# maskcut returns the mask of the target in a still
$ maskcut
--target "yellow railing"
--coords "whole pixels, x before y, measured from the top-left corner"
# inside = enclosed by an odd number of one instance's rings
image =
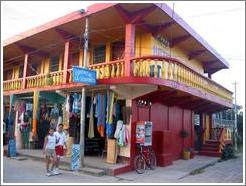
[[[224,139],[227,140],[231,140],[232,138],[232,129],[230,128],[225,128]]]
[[[124,60],[116,60],[118,61],[114,61],[102,63],[90,65],[89,66],[88,68],[96,71],[96,79],[103,79],[117,77],[123,77],[124,75],[124,69],[125,65]],[[68,74],[68,82],[71,83],[72,81],[72,69],[69,69],[67,70]]]
[[[26,88],[45,87],[44,86],[58,85],[62,84],[63,78],[63,71],[56,71],[58,72],[54,72],[47,74],[43,74],[34,76],[30,76],[26,78]]]
[[[197,72],[193,69],[185,64],[173,58],[157,57],[152,56],[150,57],[137,58],[132,60],[132,75],[136,77],[149,77],[160,78],[174,81],[202,90],[223,98],[227,100],[232,100],[232,93],[220,85],[208,78]]]
[[[14,90],[18,90],[22,88],[22,84],[23,80],[24,79],[20,78],[18,79],[3,81],[3,90],[6,91]]]
[[[124,60],[116,60],[118,61],[114,61],[103,63],[91,65],[90,64],[89,68],[96,71],[97,77],[97,79],[103,79],[117,77],[123,77],[124,75],[125,65]]]

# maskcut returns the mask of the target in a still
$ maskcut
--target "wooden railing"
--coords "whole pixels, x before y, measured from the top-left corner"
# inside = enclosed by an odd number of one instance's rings
[[[232,100],[232,94],[231,92],[215,82],[199,73],[191,67],[176,59],[168,57],[163,57],[147,56],[149,57],[138,58],[132,59],[132,75],[136,77],[149,77],[160,78],[175,81],[201,90],[212,94],[218,96],[227,100]]]
[[[3,90],[5,91],[18,90],[22,88],[23,79],[21,78],[18,79],[3,81]]]
[[[102,63],[90,65],[89,66],[88,68],[96,71],[96,78],[99,79],[103,79],[117,77],[123,77],[124,75],[124,60],[116,60],[118,61],[114,61]],[[68,82],[71,83],[72,81],[72,69],[68,69]]]
[[[150,77],[159,78],[167,80],[171,80],[186,85],[202,90],[204,92],[210,93],[230,101],[232,100],[232,92],[231,92],[215,82],[199,73],[194,69],[190,66],[174,58],[167,57],[153,56],[145,56],[147,57],[136,58],[131,60],[131,75],[137,77]],[[59,85],[63,83],[72,83],[72,69],[67,69],[67,78],[66,82],[63,82],[63,76],[64,70],[62,71],[52,72],[48,74],[43,74],[34,76],[26,77],[26,88],[31,88],[47,86],[54,85]],[[97,79],[104,79],[118,77],[124,77],[125,69],[125,64],[124,60],[119,60],[91,65],[90,64],[89,69],[95,70],[97,75]],[[14,80],[4,81],[4,91],[17,90],[22,88],[22,79],[18,79]]]
[[[124,76],[125,66],[124,60],[116,60],[118,61],[114,61],[97,64],[91,65],[90,64],[89,68],[96,71],[97,77],[97,79],[103,79],[117,77],[122,77]]]

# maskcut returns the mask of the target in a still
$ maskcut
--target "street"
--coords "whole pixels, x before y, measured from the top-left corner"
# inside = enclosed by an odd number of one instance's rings
[[[209,166],[199,173],[195,175],[189,175],[187,171],[187,167],[192,165],[191,161],[182,160],[178,160],[174,165],[166,167],[157,167],[154,171],[148,170],[142,175],[136,174],[135,171],[115,176],[103,176],[99,177],[86,174],[80,172],[62,171],[61,175],[49,177],[45,176],[45,166],[44,162],[38,161],[34,161],[30,159],[21,160],[17,160],[4,157],[3,160],[3,182],[6,183],[74,183],[170,183],[205,183],[209,182],[220,183],[243,183],[243,158],[241,154],[238,158],[222,162],[218,162],[213,165]],[[216,160],[217,162],[217,159],[210,159],[210,162]],[[201,157],[202,158],[208,158],[206,157]]]

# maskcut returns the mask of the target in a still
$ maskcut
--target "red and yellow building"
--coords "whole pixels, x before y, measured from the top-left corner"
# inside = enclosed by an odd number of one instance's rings
[[[128,125],[130,133],[130,144],[126,147],[122,148],[119,155],[127,159],[130,168],[136,152],[135,139],[136,121],[143,120],[153,122],[153,147],[157,156],[157,165],[162,166],[169,165],[175,160],[181,158],[182,152],[185,147],[194,147],[196,139],[200,136],[203,144],[211,143],[212,130],[212,113],[227,109],[232,107],[232,92],[212,80],[212,75],[220,70],[229,68],[229,64],[200,36],[180,17],[165,4],[150,3],[118,4],[107,4],[96,4],[88,7],[87,11],[76,11],[50,22],[13,37],[4,41],[3,48],[3,70],[4,74],[3,89],[3,94],[6,99],[10,95],[37,97],[37,92],[78,92],[84,84],[72,83],[72,65],[83,66],[83,35],[85,28],[85,20],[88,16],[89,24],[89,45],[88,54],[89,68],[97,71],[97,85],[93,87],[88,87],[88,90],[105,90],[109,89],[126,101],[126,105],[131,108],[131,119]],[[210,152],[208,147],[202,149],[201,154],[212,155],[220,155],[225,138],[223,129],[219,134],[219,147],[216,151]],[[202,131],[199,135],[195,131],[194,122],[195,115],[199,115],[199,121]],[[34,113],[32,131],[35,136],[38,122]],[[189,134],[187,138],[180,138],[180,130],[186,130]],[[51,84],[46,84],[47,76],[53,80]]]

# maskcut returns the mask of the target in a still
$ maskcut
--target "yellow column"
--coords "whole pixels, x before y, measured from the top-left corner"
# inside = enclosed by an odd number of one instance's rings
[[[84,50],[80,49],[79,54],[79,66],[82,67],[83,65],[83,51]]]
[[[107,62],[111,61],[111,43],[107,42],[109,43],[106,43],[106,56],[105,61]]]
[[[63,61],[63,56],[64,55],[60,54],[59,59],[59,71],[63,70],[62,69]]]
[[[35,90],[33,93],[33,116],[32,131],[32,132],[35,137],[37,133],[37,114],[38,110],[39,98],[39,91]]]

